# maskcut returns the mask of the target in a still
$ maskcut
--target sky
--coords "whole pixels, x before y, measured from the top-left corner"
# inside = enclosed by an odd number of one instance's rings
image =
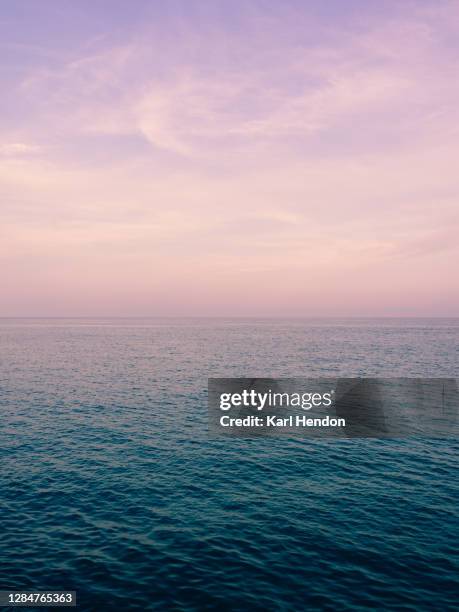
[[[0,316],[459,316],[459,5],[458,1],[286,0],[148,0],[0,0]]]

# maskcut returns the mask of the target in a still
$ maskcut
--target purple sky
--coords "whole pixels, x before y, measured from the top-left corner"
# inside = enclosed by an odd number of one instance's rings
[[[0,278],[2,286],[0,316],[182,315],[343,316],[454,316],[459,314],[459,237],[459,3],[446,1],[229,1],[0,0]]]

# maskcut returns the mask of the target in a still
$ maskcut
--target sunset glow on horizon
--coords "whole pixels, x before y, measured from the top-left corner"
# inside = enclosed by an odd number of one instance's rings
[[[275,1],[114,1],[0,0],[1,91],[0,180],[0,265],[2,285],[1,316],[457,316],[459,300],[459,121],[459,2]]]

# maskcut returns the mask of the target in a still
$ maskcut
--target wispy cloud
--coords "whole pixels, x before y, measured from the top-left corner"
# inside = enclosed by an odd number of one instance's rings
[[[78,45],[51,44],[24,65],[21,33],[9,48],[22,50],[14,81],[9,70],[1,123],[4,138],[0,145],[1,267],[11,289],[8,315],[17,308],[24,314],[38,292],[44,309],[63,286],[68,299],[61,308],[73,314],[72,298],[83,291],[86,299],[77,303],[86,312],[104,312],[128,287],[134,297],[132,307],[120,299],[130,314],[186,312],[186,292],[197,293],[194,313],[242,313],[236,298],[240,291],[250,291],[250,312],[311,314],[332,303],[329,312],[368,313],[390,312],[451,313],[456,309],[459,287],[446,271],[458,252],[457,126],[459,118],[458,47],[453,35],[458,5],[445,2],[439,11],[430,3],[403,7],[396,2],[375,13],[363,3],[356,14],[323,17],[292,1],[269,15],[258,6],[233,6],[238,25],[206,9],[197,18],[177,12],[160,19],[147,18],[124,36],[112,35],[121,24],[112,23],[108,31],[77,36]],[[421,294],[437,293],[442,308],[409,297],[418,285]],[[379,310],[366,294],[385,288],[387,292]],[[43,281],[26,300],[23,286],[31,279]],[[306,293],[306,279],[317,284],[311,300]],[[320,299],[324,277],[333,282]]]
[[[0,143],[0,156],[5,157],[20,157],[34,155],[38,154],[41,150],[40,146],[34,144],[22,142],[8,142],[6,143]]]

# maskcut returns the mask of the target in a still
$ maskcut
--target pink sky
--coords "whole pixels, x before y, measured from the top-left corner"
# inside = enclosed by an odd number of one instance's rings
[[[269,2],[117,2],[17,1],[3,4],[0,19],[1,70],[0,131],[0,316],[194,315],[329,316],[454,316],[459,314],[459,79],[459,4],[455,2]]]

